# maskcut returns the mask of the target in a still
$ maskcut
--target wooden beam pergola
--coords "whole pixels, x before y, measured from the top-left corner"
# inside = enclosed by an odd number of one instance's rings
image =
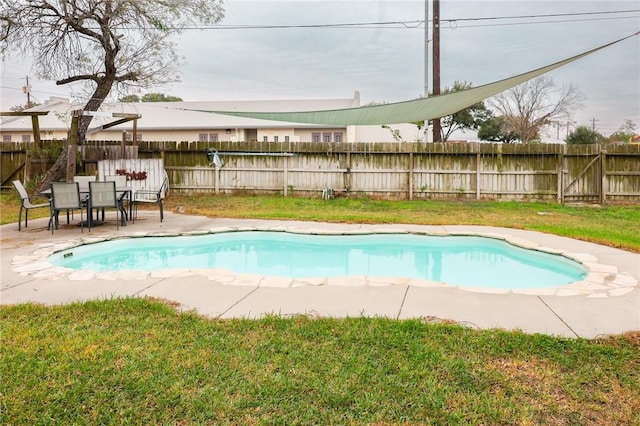
[[[34,137],[34,141],[39,149],[42,147],[40,136],[39,120],[38,117],[47,115],[50,111],[40,111],[36,112],[24,111],[11,111],[7,112],[0,112],[0,116],[30,116],[32,123],[32,130]]]
[[[141,118],[141,115],[132,113],[117,113],[115,112],[110,114],[110,117],[119,119],[92,129],[89,131],[92,133],[103,130],[131,121],[133,121],[133,135],[132,139],[134,146],[136,141],[137,127],[137,120]],[[123,133],[122,142],[122,154],[123,158],[126,157],[126,141]],[[88,115],[105,114],[104,116],[109,116],[108,113],[99,113],[85,112],[84,114]]]
[[[141,119],[141,115],[137,114],[129,113],[107,113],[86,111],[80,115],[87,115],[108,117],[119,118],[119,120],[114,121],[91,129],[89,132],[93,133],[110,128],[129,121],[134,121],[134,128],[137,127],[137,119]]]

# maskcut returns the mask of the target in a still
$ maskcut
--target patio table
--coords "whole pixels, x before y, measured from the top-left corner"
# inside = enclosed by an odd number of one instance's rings
[[[132,217],[132,199],[133,189],[130,187],[116,187],[116,196],[121,202],[126,196],[129,201],[129,209],[128,216],[126,210],[122,209],[125,213],[125,219],[127,222],[129,218]],[[39,193],[41,195],[46,197],[51,198],[52,194],[51,188],[47,188]],[[89,195],[89,190],[82,188],[80,191],[80,195],[86,199]],[[90,217],[89,220],[92,220],[91,226],[98,226],[104,223],[100,221],[93,221]],[[122,225],[126,226],[126,222]]]

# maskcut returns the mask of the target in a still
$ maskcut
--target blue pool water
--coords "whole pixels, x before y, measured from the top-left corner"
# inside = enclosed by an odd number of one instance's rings
[[[116,240],[81,246],[56,253],[49,258],[52,263],[74,269],[102,271],[139,270],[154,270],[170,268],[202,269],[219,268],[235,272],[295,278],[349,276],[407,277],[442,282],[453,285],[514,289],[556,287],[580,280],[588,273],[579,263],[557,255],[520,248],[497,239],[463,236],[435,236],[404,234],[338,235],[313,235],[278,232],[248,231],[212,234],[196,236],[134,238]]]

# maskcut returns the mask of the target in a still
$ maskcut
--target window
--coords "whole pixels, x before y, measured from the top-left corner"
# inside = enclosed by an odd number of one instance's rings
[[[342,136],[343,136],[342,132],[338,132],[334,133],[334,142],[338,143],[342,142]]]
[[[263,142],[268,142],[268,136],[263,136]]]
[[[320,138],[321,134],[319,133],[312,133],[312,142],[320,142]]]
[[[278,142],[279,138],[278,136],[274,136],[274,142]]]
[[[326,142],[331,142],[331,133],[324,133],[323,136],[323,142],[328,143]]]
[[[28,134],[24,134],[20,137],[22,138],[22,142],[30,142],[31,140],[31,135]]]
[[[201,142],[207,142],[208,140],[208,134],[204,133],[200,133],[198,137],[198,141]]]
[[[210,133],[209,136],[209,141],[214,142],[218,142],[218,133]]]
[[[130,142],[133,140],[133,136],[132,132],[128,132],[128,130],[125,134],[125,141]],[[142,140],[142,136],[140,133],[136,133],[136,141],[140,141]]]
[[[3,135],[3,142],[11,142],[12,140],[12,139],[11,135]]]
[[[290,137],[289,136],[285,136],[285,142],[288,142],[286,143],[290,142]]]

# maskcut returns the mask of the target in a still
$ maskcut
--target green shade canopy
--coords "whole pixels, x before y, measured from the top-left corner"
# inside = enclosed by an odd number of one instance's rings
[[[417,122],[450,115],[511,88],[600,50],[639,34],[640,31],[633,34],[569,58],[544,67],[515,76],[480,86],[436,96],[401,102],[344,109],[307,111],[279,112],[206,111],[198,110],[197,111],[266,120],[299,123],[337,126],[360,125],[380,125]]]

